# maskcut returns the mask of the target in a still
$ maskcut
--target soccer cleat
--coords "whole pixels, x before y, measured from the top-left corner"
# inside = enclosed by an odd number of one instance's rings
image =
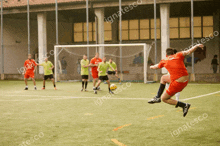
[[[54,86],[54,90],[57,90],[56,86],[55,88]]]
[[[154,98],[148,101],[149,104],[160,103],[161,101],[161,99],[156,97],[156,95]]]
[[[43,86],[41,90],[45,90],[45,86],[44,88]]]
[[[87,92],[89,90],[86,89],[83,91]]]
[[[101,91],[100,86],[99,87],[98,85],[97,90]]]
[[[34,87],[34,90],[37,90],[37,87]]]
[[[97,90],[94,90],[94,93],[97,94]]]
[[[83,92],[83,88],[82,87],[81,92]]]
[[[123,83],[119,82],[120,85]]]
[[[110,94],[114,94],[114,92],[110,90],[109,92]]]
[[[186,105],[183,109],[183,117],[185,117],[186,116],[191,105],[191,104],[186,103]]]
[[[27,88],[26,86],[24,90],[28,90],[28,86]]]

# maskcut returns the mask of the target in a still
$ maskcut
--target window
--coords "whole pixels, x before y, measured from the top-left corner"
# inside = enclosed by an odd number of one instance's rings
[[[179,18],[180,24],[180,38],[190,38],[190,17],[181,17]]]
[[[87,23],[85,22],[81,23],[74,23],[73,28],[74,26],[74,42],[87,42]],[[104,22],[105,39],[105,41],[111,41],[112,39],[112,32],[111,23]],[[89,22],[89,41],[96,41],[96,27],[95,22]]]
[[[201,38],[202,36],[202,28],[201,30],[202,26],[202,22],[201,24],[202,20],[201,22],[201,17],[194,17],[194,38]]]
[[[160,24],[160,19],[157,19],[157,27],[156,25],[157,29],[157,39],[160,39],[160,26],[161,22]],[[154,27],[154,19],[151,19],[151,39],[154,39],[154,30],[155,32]]]
[[[129,40],[138,40],[139,38],[139,21],[137,20],[129,20]]]
[[[104,29],[105,41],[111,41],[112,39],[112,30],[111,23],[107,22],[104,22]]]
[[[170,18],[169,22],[170,28],[170,38],[179,38],[179,27],[178,18]]]
[[[214,36],[212,35],[213,31],[213,16],[203,16],[203,37],[205,37]]]
[[[128,40],[128,20],[124,20],[120,23],[122,23],[122,40]],[[119,39],[120,37],[120,32],[119,34]],[[120,25],[120,24],[119,23],[119,25]]]
[[[150,39],[150,34],[149,31],[150,33],[149,29],[150,31],[149,23],[149,19],[141,19],[140,22],[140,39]]]

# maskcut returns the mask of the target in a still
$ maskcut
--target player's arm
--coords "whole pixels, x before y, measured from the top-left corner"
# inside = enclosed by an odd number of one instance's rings
[[[151,64],[150,69],[159,69],[158,65],[159,67],[159,64],[155,64],[157,65],[152,65]]]
[[[97,69],[97,71],[101,73],[102,71],[100,69],[100,64]]]
[[[198,44],[194,46],[190,49],[185,51],[182,51],[183,55],[184,56],[189,55],[196,51],[198,48],[202,48],[203,50],[204,45],[202,44]]]
[[[26,67],[24,67],[23,76],[26,72]]]
[[[48,69],[52,70],[54,67],[54,66],[51,62],[50,66],[51,64],[51,68]]]

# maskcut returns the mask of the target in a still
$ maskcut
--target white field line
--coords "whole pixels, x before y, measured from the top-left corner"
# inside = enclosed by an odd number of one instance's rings
[[[44,96],[36,95],[4,95],[6,96],[15,97],[19,96],[23,96],[34,97],[32,96],[41,97],[59,97],[57,98],[49,98],[45,99],[39,98],[32,99],[18,100],[0,100],[0,102],[9,101],[33,101],[48,100],[56,100],[71,99],[101,99],[104,97],[80,97],[64,96],[46,96],[42,95]],[[207,94],[197,96],[184,99],[181,101],[185,101],[198,98],[207,96],[212,95],[219,93],[220,93],[220,91],[216,91],[218,92],[215,92]],[[107,99],[120,100],[149,100],[149,98],[115,98],[111,97]],[[114,95],[113,95],[111,96],[116,96]]]
[[[215,92],[207,94],[197,96],[189,98],[183,99],[183,101],[188,101],[186,100],[194,99],[206,96],[213,95],[219,93],[220,93],[220,91],[216,91],[218,92]]]

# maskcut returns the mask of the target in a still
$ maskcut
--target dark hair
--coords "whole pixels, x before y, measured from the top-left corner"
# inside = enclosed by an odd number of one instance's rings
[[[214,58],[217,58],[217,55],[214,55]]]
[[[87,56],[87,54],[84,54],[84,56]]]
[[[166,51],[166,55],[169,55],[167,56],[172,55],[174,54],[174,49],[172,48],[167,48]]]
[[[173,50],[173,51],[175,55],[178,51],[176,49]]]

